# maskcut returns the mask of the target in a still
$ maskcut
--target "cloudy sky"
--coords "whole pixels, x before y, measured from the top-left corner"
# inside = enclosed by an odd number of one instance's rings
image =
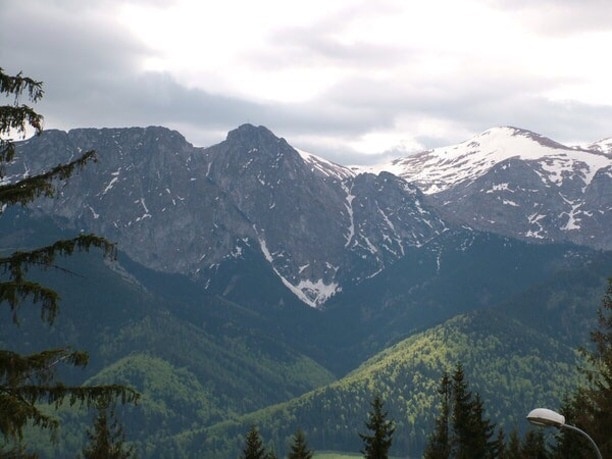
[[[45,128],[104,127],[163,125],[180,131],[193,145],[208,146],[222,141],[228,131],[244,123],[264,125],[293,145],[342,164],[369,164],[390,155],[397,157],[418,150],[459,143],[493,126],[510,125],[529,129],[566,144],[589,143],[612,135],[612,0],[317,0],[301,1],[285,0],[0,0],[0,66],[9,74],[20,72],[45,82],[45,98],[36,107],[45,117]]]

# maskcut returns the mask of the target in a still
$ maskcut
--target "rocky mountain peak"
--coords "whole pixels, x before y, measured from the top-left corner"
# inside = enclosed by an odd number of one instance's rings
[[[609,224],[610,206],[605,197],[612,187],[612,158],[603,154],[601,149],[571,148],[533,132],[511,127],[503,127],[489,130],[469,141],[456,146],[434,150],[427,156],[416,157],[407,162],[411,169],[406,169],[403,176],[409,181],[411,172],[418,183],[441,208],[445,216],[452,221],[465,223],[476,229],[537,241],[567,241],[602,248],[611,248],[612,238],[605,228]]]
[[[578,147],[576,148],[583,149],[592,151],[599,152],[611,158],[612,158],[612,137],[610,138],[606,138],[590,144],[585,147]]]
[[[388,171],[418,185],[425,194],[431,195],[447,191],[458,186],[465,186],[491,171],[495,166],[513,158],[523,161],[538,162],[543,175],[549,182],[559,184],[577,174],[587,185],[598,170],[609,165],[611,161],[599,150],[578,149],[568,147],[531,131],[507,126],[492,128],[460,144],[424,151],[377,166],[363,169],[376,173]]]
[[[604,140],[585,147],[569,147],[529,130],[509,126],[493,127],[462,143],[421,152],[374,167],[360,169],[375,173],[390,172],[418,186],[427,196],[426,201],[437,207],[449,222],[466,224],[476,229],[522,238],[541,241],[562,240],[603,248],[612,248],[612,237],[605,228],[612,224],[609,217],[612,213],[609,197],[612,186],[612,141]]]
[[[529,130],[512,126],[501,126],[492,128],[485,131],[470,141],[471,143],[487,137],[492,137],[497,142],[503,142],[505,137],[522,137],[533,141],[544,147],[558,149],[570,149],[570,148],[545,136]]]
[[[36,202],[37,211],[57,217],[66,228],[98,233],[114,241],[134,260],[154,270],[184,274],[207,283],[224,263],[236,263],[246,255],[258,258],[301,302],[320,308],[332,296],[382,272],[415,247],[422,247],[458,224],[509,236],[542,241],[567,240],[600,248],[612,248],[610,199],[612,159],[598,151],[568,149],[531,132],[509,127],[495,128],[459,145],[427,151],[394,162],[376,173],[358,173],[308,153],[298,151],[266,128],[245,124],[230,132],[225,141],[207,148],[195,148],[176,132],[160,127],[115,129],[78,129],[65,133],[54,131],[22,143],[19,148],[25,161],[14,167],[22,174],[33,170],[30,159],[51,151],[67,160],[89,149],[96,149],[99,161],[73,175],[56,199]],[[57,164],[57,157],[44,163]]]
[[[226,142],[239,145],[243,145],[251,147],[262,146],[278,143],[282,143],[286,144],[285,140],[274,135],[270,130],[263,126],[256,126],[247,123],[242,125],[235,129],[229,132],[226,138]]]
[[[292,294],[310,306],[320,307],[337,292],[377,274],[399,259],[408,247],[422,245],[446,229],[446,225],[422,201],[422,195],[400,178],[389,175],[356,175],[337,165],[298,151],[263,127],[243,125],[229,133],[225,141],[207,148],[195,148],[174,131],[161,128],[77,129],[65,134],[52,135],[22,144],[20,152],[27,157],[41,149],[73,155],[94,148],[100,161],[74,175],[62,190],[58,199],[36,202],[37,211],[60,218],[64,227],[99,234],[112,240],[134,260],[154,270],[185,274],[206,284],[225,263],[234,263],[246,255],[258,257]]]

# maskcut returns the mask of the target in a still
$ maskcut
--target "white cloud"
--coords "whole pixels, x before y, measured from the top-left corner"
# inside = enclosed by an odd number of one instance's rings
[[[611,135],[609,120],[612,114],[612,68],[608,61],[604,44],[612,42],[612,2],[601,0],[545,0],[539,3],[525,0],[431,0],[427,2],[327,0],[294,3],[278,0],[206,2],[195,0],[120,1],[102,0],[98,2],[22,0],[4,8],[0,20],[0,66],[11,72],[22,71],[45,82],[46,96],[39,108],[46,116],[48,127],[163,125],[180,130],[193,144],[206,145],[222,140],[225,132],[245,122],[264,125],[296,146],[341,162],[369,161],[363,156],[404,151],[459,142],[494,125],[514,125],[534,130],[562,142],[587,142]]]

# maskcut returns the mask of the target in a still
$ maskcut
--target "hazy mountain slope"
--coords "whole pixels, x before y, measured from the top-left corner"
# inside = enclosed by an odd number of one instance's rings
[[[590,333],[596,326],[595,308],[600,305],[609,278],[612,277],[612,252],[602,252],[586,259],[584,263],[569,263],[545,281],[536,281],[524,291],[503,301],[499,307],[513,317],[523,322],[535,324],[540,332],[563,342],[570,347],[584,346],[590,339]]]
[[[566,244],[537,244],[502,237],[492,234],[466,230],[447,232],[430,245],[409,251],[404,259],[351,291],[340,294],[329,303],[325,312],[327,320],[311,333],[320,342],[331,339],[336,351],[335,360],[327,365],[340,374],[353,368],[366,357],[403,338],[437,324],[456,314],[477,309],[496,307],[512,310],[521,304],[514,301],[517,296],[523,297],[533,287],[532,298],[543,298],[534,292],[553,281],[562,273],[573,273],[577,270],[592,271],[599,281],[612,272],[612,257],[602,255],[590,249]],[[545,316],[547,306],[531,301],[521,318]],[[599,260],[599,268],[594,270],[594,260]],[[550,287],[546,287],[546,293],[550,293]]]
[[[41,325],[38,308],[23,307],[18,328],[8,317],[3,317],[0,342],[11,349],[27,352],[67,345],[90,352],[90,363],[85,370],[59,371],[63,381],[77,384],[87,381],[126,383],[144,394],[141,406],[129,410],[125,418],[127,435],[143,447],[155,444],[161,436],[173,434],[197,425],[206,425],[291,398],[336,379],[330,372],[292,346],[291,340],[283,340],[277,319],[217,297],[191,294],[198,288],[187,279],[179,280],[157,272],[155,280],[168,289],[156,292],[148,288],[149,281],[136,269],[130,275],[121,264],[103,261],[96,253],[74,255],[58,262],[63,270],[41,273],[31,270],[32,277],[57,290],[61,297],[60,313],[52,328]],[[63,431],[56,454],[63,458],[84,440],[84,418],[65,413],[69,422]],[[32,241],[24,233],[12,235],[3,233],[20,247],[27,248]],[[48,450],[48,438],[44,437],[33,447]],[[41,227],[54,234],[52,223],[39,221]],[[298,308],[292,319],[300,321]],[[304,312],[313,313],[312,309],[302,306]],[[126,256],[120,253],[119,262]],[[179,292],[173,289],[181,284]]]
[[[20,161],[12,165],[10,173],[15,177],[41,170],[44,165],[67,160],[86,150],[96,149],[98,160],[75,175],[62,189],[58,199],[37,201],[34,206],[42,213],[53,216],[63,227],[95,232],[117,242],[130,257],[145,266],[158,271],[183,274],[200,281],[205,288],[220,265],[239,257],[246,249],[256,250],[287,289],[304,303],[318,308],[339,291],[381,271],[399,259],[408,247],[422,245],[447,228],[440,218],[424,204],[419,189],[389,174],[357,176],[348,169],[297,151],[264,127],[244,125],[228,133],[226,141],[205,149],[195,148],[176,132],[157,127],[120,129],[76,129],[69,132],[50,131],[19,145]]]
[[[520,323],[493,311],[479,311],[456,317],[438,326],[400,342],[377,355],[337,382],[288,402],[262,410],[234,421],[221,423],[203,431],[194,430],[172,440],[190,457],[230,457],[236,454],[240,443],[239,437],[253,424],[258,425],[264,438],[273,439],[277,452],[286,446],[291,434],[299,427],[305,431],[310,445],[317,450],[332,449],[358,452],[361,446],[359,437],[371,400],[376,393],[382,395],[391,416],[398,423],[391,455],[419,457],[433,423],[438,402],[436,391],[443,371],[451,371],[458,362],[463,362],[471,388],[483,397],[491,420],[509,430],[517,426],[524,429],[524,416],[534,406],[552,406],[576,384],[576,356],[572,350]]]
[[[16,177],[71,158],[88,149],[96,149],[99,158],[70,179],[56,200],[40,200],[35,204],[39,212],[53,216],[63,227],[95,232],[118,242],[130,257],[150,269],[186,275],[201,282],[205,289],[221,265],[240,259],[245,251],[259,254],[285,288],[303,303],[320,308],[339,293],[347,291],[392,266],[414,247],[426,245],[446,231],[462,225],[507,236],[544,242],[568,241],[596,248],[611,248],[612,160],[603,141],[584,149],[569,148],[531,132],[514,128],[494,128],[462,144],[412,155],[376,169],[378,175],[351,170],[291,147],[288,142],[260,126],[244,125],[228,133],[227,140],[208,148],[194,148],[179,133],[159,127],[119,129],[75,129],[68,132],[50,131],[19,145],[20,161],[11,165],[10,176]],[[222,291],[231,285],[217,285]]]

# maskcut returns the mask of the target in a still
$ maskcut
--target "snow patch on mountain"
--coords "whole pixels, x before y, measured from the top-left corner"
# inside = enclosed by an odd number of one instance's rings
[[[578,176],[584,181],[584,187],[588,186],[598,170],[612,165],[612,158],[602,152],[606,148],[612,148],[612,141],[599,143],[589,149],[570,148],[534,133],[512,127],[500,127],[490,129],[472,139],[457,145],[429,150],[377,166],[353,168],[353,171],[377,173],[387,171],[418,185],[425,194],[435,194],[453,187],[461,183],[472,181],[484,174],[496,165],[512,158],[539,162],[542,173],[542,179],[549,184],[559,185],[567,178]]]
[[[330,298],[341,290],[337,282],[332,282],[327,284],[321,279],[314,281],[306,279],[308,280],[301,280],[295,288],[307,299],[305,302],[314,307],[318,307],[322,305]]]
[[[578,210],[582,203],[576,204],[571,204],[571,211],[567,213],[563,213],[569,218],[567,222],[561,229],[565,231],[576,230],[580,230],[580,224],[579,212]]]
[[[584,146],[575,147],[578,149],[580,149],[600,152],[609,156],[612,157],[612,138],[606,138]]]
[[[341,286],[336,282],[327,283],[322,279],[315,280],[307,279],[302,279],[295,285],[284,276],[280,272],[274,265],[274,257],[268,248],[265,240],[259,235],[258,240],[260,248],[265,258],[270,264],[274,272],[285,286],[300,300],[311,307],[318,308],[325,304],[327,300],[342,290]],[[300,267],[299,269],[300,275],[309,265],[307,264]],[[330,266],[337,271],[338,267]]]
[[[113,187],[118,180],[119,180],[120,168],[116,171],[111,173],[112,178],[105,188],[101,194],[102,196],[107,194]]]
[[[310,166],[312,172],[316,171],[328,177],[336,178],[342,180],[348,179],[354,177],[356,174],[350,168],[343,166],[337,164],[305,151],[299,149],[295,149],[299,154],[306,164]]]
[[[354,213],[352,203],[355,197],[352,193],[352,191],[345,183],[341,183],[341,187],[346,194],[346,201],[345,206],[349,217],[348,232],[345,237],[346,237],[346,242],[345,247],[349,246],[355,235],[355,230]]]

